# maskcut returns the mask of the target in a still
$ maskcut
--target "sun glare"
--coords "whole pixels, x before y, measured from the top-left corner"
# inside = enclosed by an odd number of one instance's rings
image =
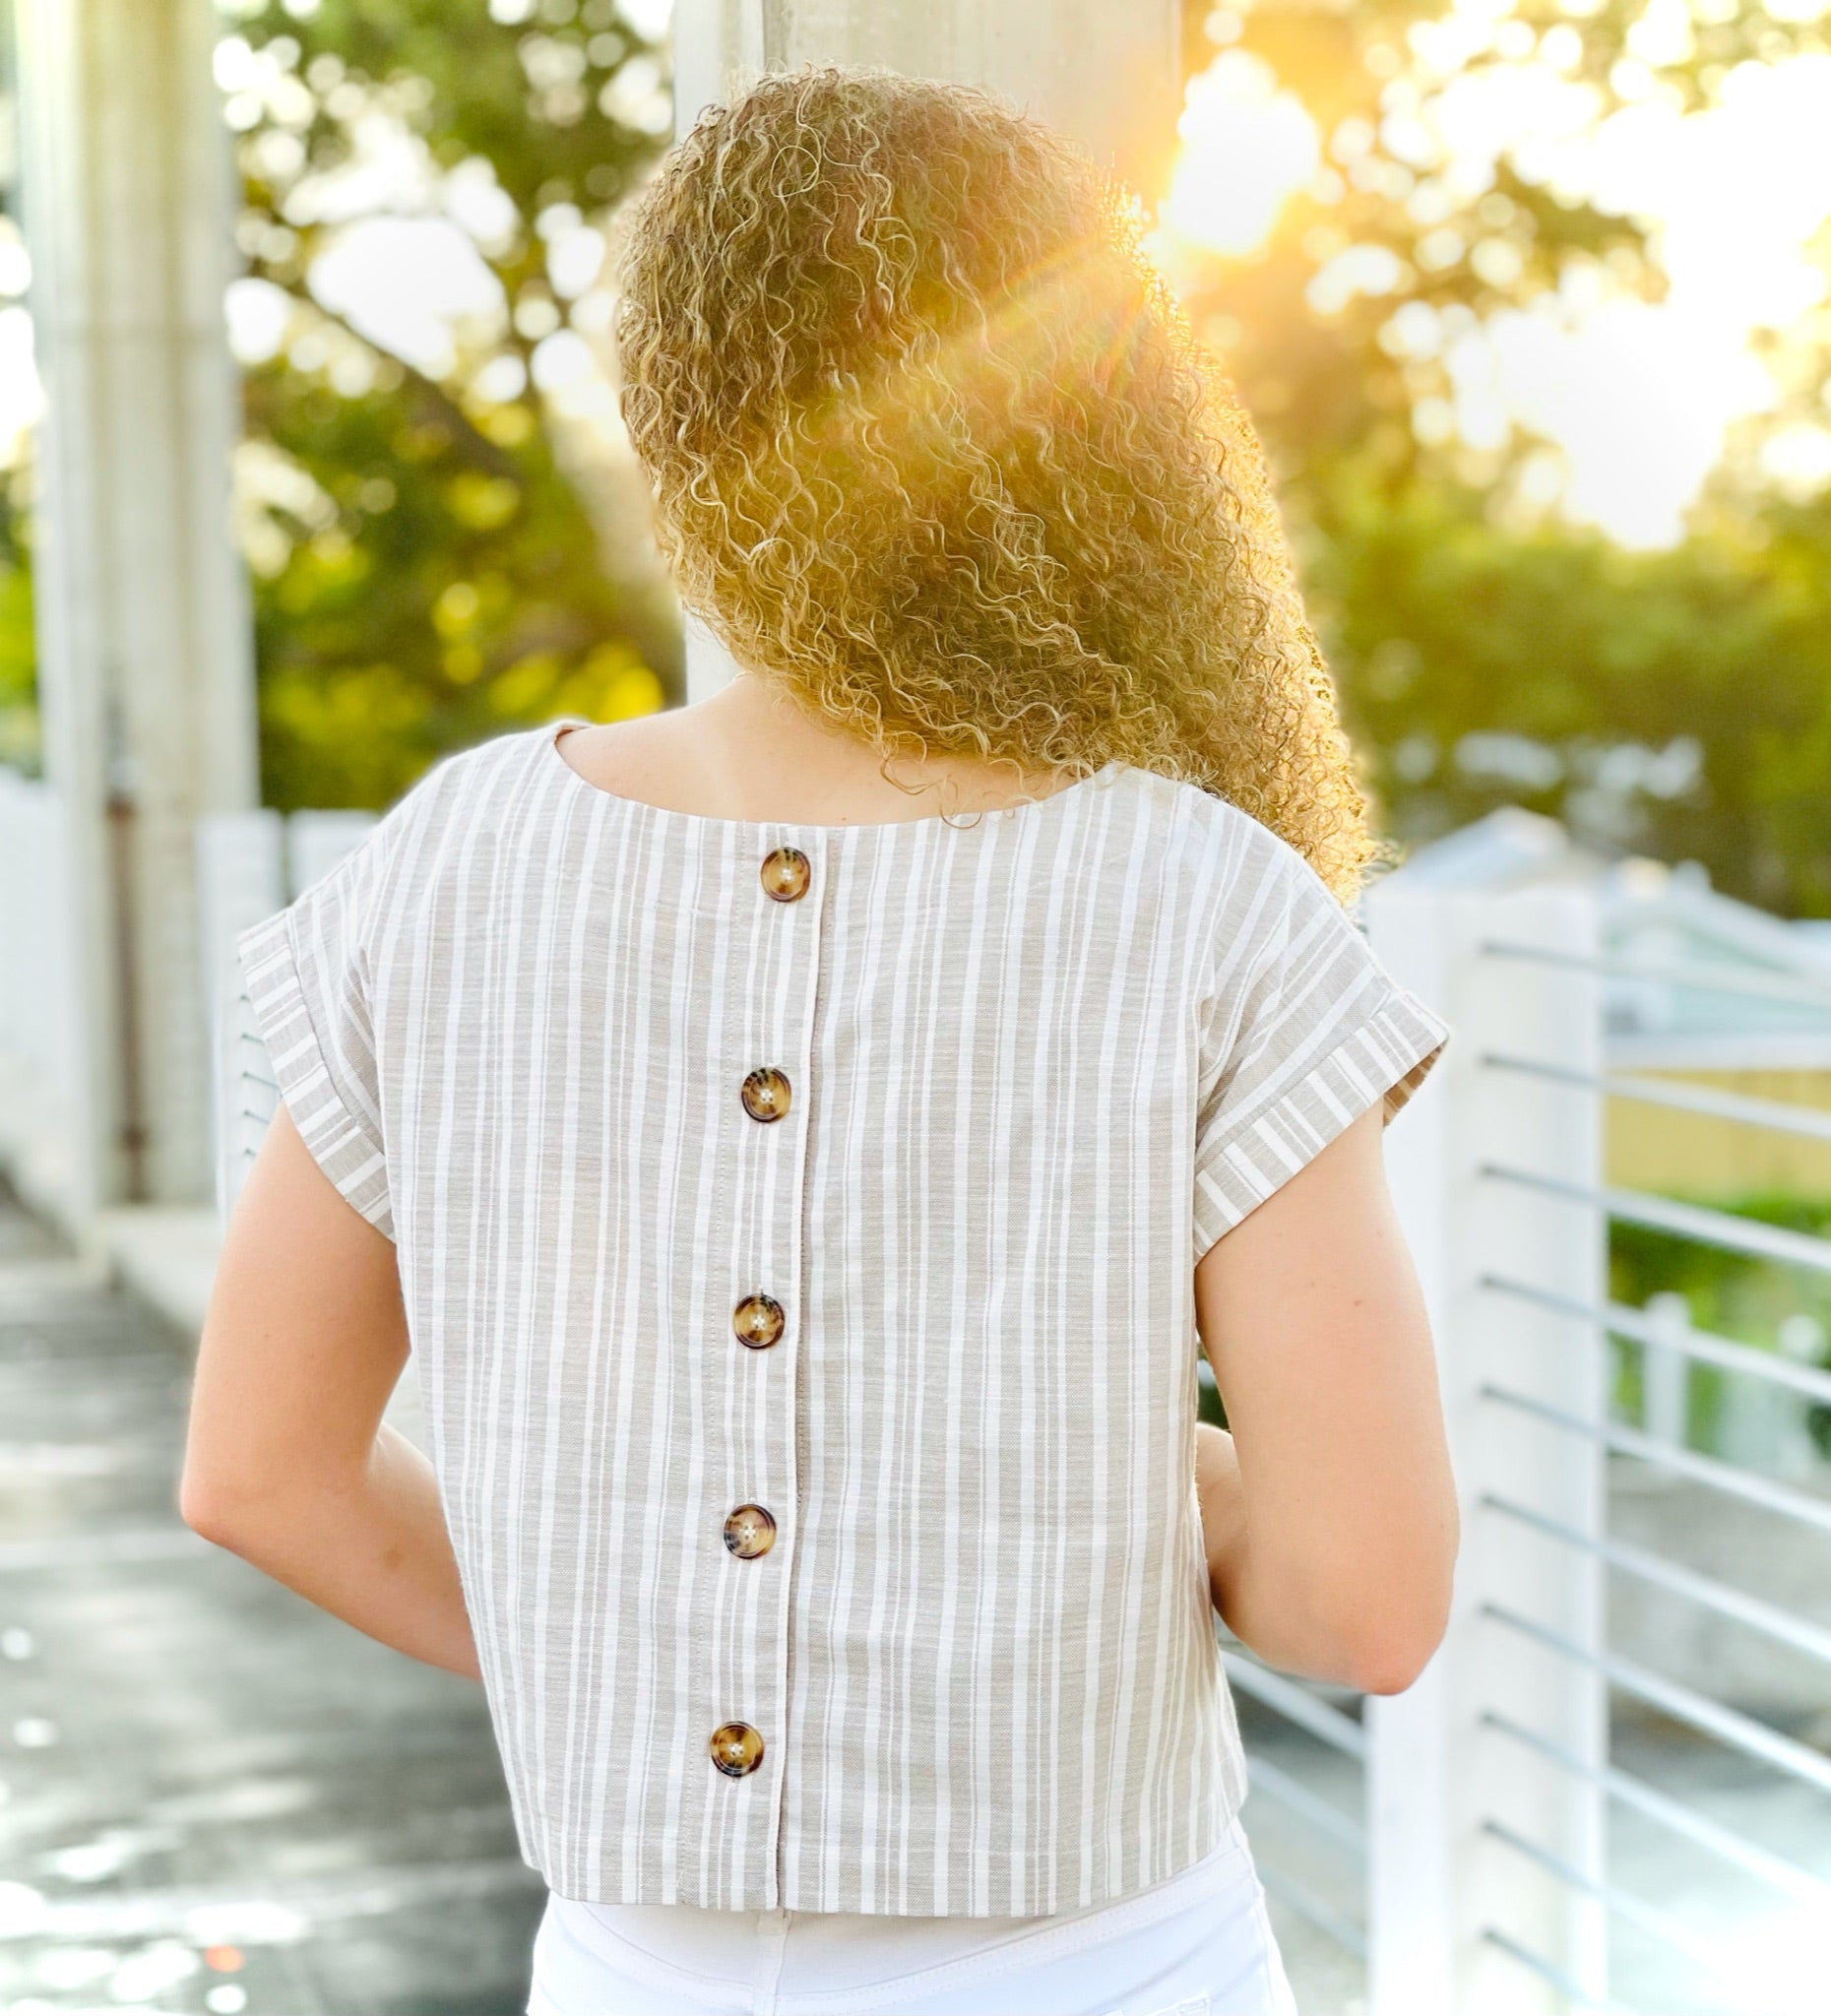
[[[1561,472],[1561,510],[1635,547],[1673,543],[1736,421],[1776,408],[1784,393],[1762,346],[1785,354],[1831,299],[1824,242],[1831,213],[1831,55],[1737,65],[1709,109],[1687,113],[1650,88],[1612,110],[1596,89],[1569,76],[1571,32],[1515,34],[1516,58],[1491,4],[1414,29],[1411,69],[1383,93],[1379,139],[1388,158],[1466,203],[1480,198],[1503,164],[1561,198],[1638,221],[1666,283],[1663,299],[1647,301],[1592,265],[1586,279],[1451,330],[1422,302],[1397,302],[1383,340],[1395,355],[1440,358],[1449,387],[1418,410],[1421,436],[1493,448],[1519,433],[1551,444]],[[1227,48],[1190,85],[1180,126],[1181,154],[1160,222],[1167,255],[1189,247],[1240,259],[1265,246],[1298,190],[1328,203],[1336,183],[1311,115],[1259,57]],[[1386,247],[1350,245],[1337,251],[1311,283],[1311,307],[1324,316],[1396,287],[1399,265]],[[1775,481],[1798,491],[1831,477],[1831,417],[1792,425],[1763,463]],[[1479,272],[1500,284],[1519,270],[1517,253],[1498,235],[1470,252]],[[1649,63],[1672,55],[1651,41],[1671,9],[1641,34],[1634,55]],[[1443,232],[1421,231],[1420,255]]]
[[[1238,255],[1253,251],[1269,237],[1289,197],[1313,179],[1320,164],[1320,137],[1311,116],[1293,93],[1280,89],[1269,65],[1245,51],[1223,51],[1190,85],[1178,131],[1182,146],[1165,210],[1165,223],[1187,240],[1224,254]]]

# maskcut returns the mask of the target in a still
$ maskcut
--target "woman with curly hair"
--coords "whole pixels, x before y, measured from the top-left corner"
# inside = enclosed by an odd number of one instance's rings
[[[1442,1633],[1457,1528],[1426,1322],[1381,1171],[1380,1131],[1432,1066],[1447,1027],[1378,966],[1346,912],[1374,849],[1250,425],[1141,253],[1137,209],[1060,137],[978,91],[823,67],[770,78],[698,121],[634,206],[620,251],[623,406],[681,598],[732,661],[714,697],[644,721],[515,733],[439,765],[334,873],[242,941],[243,973],[284,1102],[230,1227],[202,1349],[182,1502],[190,1523],[368,1633],[484,1685],[522,1854],[550,1889],[535,1954],[532,2016],[641,2011],[1263,2013],[1293,2006],[1238,1815],[1245,1774],[1213,1613],[1267,1663],[1375,1693],[1408,1686]],[[425,1456],[380,1419],[411,1348],[431,1433]],[[1204,1350],[1231,1429],[1197,1429]]]

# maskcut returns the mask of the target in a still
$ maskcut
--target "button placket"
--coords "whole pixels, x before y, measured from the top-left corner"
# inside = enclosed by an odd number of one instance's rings
[[[826,850],[816,836],[812,844],[765,846],[756,858],[757,925],[768,948],[769,992],[754,1040],[760,1044],[736,1090],[746,1128],[756,1127],[761,1155],[745,1155],[739,1163],[754,1190],[737,1194],[736,1210],[770,1212],[754,1249],[762,1256],[756,1281],[741,1284],[731,1306],[729,1350],[747,1370],[739,1388],[753,1422],[760,1419],[765,1475],[733,1480],[752,1500],[728,1508],[715,1536],[728,1572],[762,1604],[756,1633],[760,1670],[727,1676],[741,1687],[725,1699],[748,1718],[726,1722],[709,1736],[709,1756],[718,1773],[732,1779],[754,1775],[769,1803],[764,1906],[773,1909],[780,1898],[780,1856],[789,1674],[789,1582],[795,1533],[797,1427],[809,1078],[818,974],[820,892]]]

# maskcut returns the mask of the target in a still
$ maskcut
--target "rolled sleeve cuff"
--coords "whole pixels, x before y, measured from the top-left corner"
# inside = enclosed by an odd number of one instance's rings
[[[236,947],[255,1021],[268,1051],[279,1093],[307,1150],[339,1193],[369,1223],[392,1240],[394,1231],[386,1159],[375,1131],[357,1114],[349,1089],[341,1083],[319,1025],[314,1021],[288,915],[284,911],[243,934]]]
[[[1449,1026],[1407,991],[1395,988],[1305,1073],[1267,1105],[1221,1134],[1197,1160],[1194,1193],[1194,1254],[1197,1259],[1378,1101],[1383,1102],[1382,1124],[1388,1123],[1413,1096],[1441,1053],[1452,1033]]]

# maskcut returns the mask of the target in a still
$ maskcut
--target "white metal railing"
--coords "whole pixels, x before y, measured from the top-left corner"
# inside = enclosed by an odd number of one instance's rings
[[[1831,1405],[1831,1371],[1798,1363],[1778,1355],[1693,1327],[1686,1321],[1675,1330],[1651,1300],[1645,1310],[1610,1301],[1594,1310],[1526,1284],[1491,1275],[1483,1284],[1493,1292],[1521,1296],[1548,1309],[1601,1324],[1611,1334],[1759,1380],[1783,1385]]]
[[[1240,1695],[1333,1756],[1364,1767],[1364,1827],[1320,1796],[1283,1738],[1269,1752],[1248,1733],[1252,1794],[1344,1850],[1360,1896],[1314,1894],[1260,1848],[1267,1890],[1349,1952],[1365,1956],[1371,2016],[1495,2016],[1581,2008],[1668,2016],[1676,1966],[1687,2011],[1794,2010],[1810,2002],[1752,1969],[1747,1941],[1726,1939],[1610,1865],[1608,1817],[1616,1810],[1683,1853],[1765,1891],[1785,1917],[1762,1947],[1791,1945],[1798,1981],[1817,1940],[1816,1981],[1831,1964],[1831,1872],[1761,1839],[1744,1796],[1730,1813],[1623,1767],[1610,1754],[1610,1710],[1648,1709],[1789,1796],[1821,1798],[1831,1840],[1831,1754],[1645,1649],[1614,1642],[1607,1576],[1828,1674],[1820,1705],[1831,1708],[1831,1622],[1679,1559],[1662,1536],[1628,1538],[1609,1531],[1609,1477],[1653,1474],[1759,1514],[1831,1566],[1831,1466],[1786,1479],[1688,1441],[1685,1381],[1693,1364],[1799,1408],[1831,1405],[1831,1369],[1693,1326],[1681,1297],[1660,1292],[1636,1308],[1608,1295],[1605,1261],[1610,1225],[1642,1227],[1813,1280],[1831,1271],[1831,1239],[1606,1181],[1602,1122],[1605,1100],[1641,1102],[1790,1136],[1831,1141],[1831,1113],[1604,1068],[1604,981],[1644,978],[1746,1000],[1831,1008],[1831,986],[1682,963],[1644,967],[1604,955],[1595,893],[1580,885],[1471,893],[1413,886],[1402,871],[1368,893],[1368,932],[1387,967],[1448,1016],[1455,1040],[1387,1142],[1388,1170],[1431,1307],[1464,1514],[1464,1546],[1450,1630],[1432,1666],[1408,1695],[1362,1702],[1359,1716],[1230,1649],[1227,1668]],[[1609,1400],[1610,1352],[1622,1344],[1640,1352],[1646,1397],[1640,1420],[1620,1419]],[[1633,1955],[1611,1949],[1611,1926],[1633,1941]]]
[[[1831,1009],[1831,978],[1776,973],[1755,973],[1697,962],[1657,965],[1629,962],[1589,953],[1489,937],[1478,947],[1483,957],[1519,960],[1598,976],[1660,984],[1699,993],[1740,997],[1772,1004]]]
[[[1685,1086],[1623,1074],[1599,1075],[1577,1072],[1548,1061],[1491,1054],[1484,1060],[1490,1068],[1522,1072],[1545,1080],[1645,1103],[1655,1104],[1831,1142],[1831,1113],[1724,1093],[1707,1087]]]
[[[1482,1178],[1515,1184],[1603,1210],[1610,1221],[1640,1225],[1753,1257],[1819,1272],[1831,1272],[1831,1241],[1814,1235],[1800,1234],[1718,1210],[1689,1205],[1657,1196],[1618,1188],[1602,1189],[1569,1183],[1541,1172],[1488,1163],[1478,1170]]]

